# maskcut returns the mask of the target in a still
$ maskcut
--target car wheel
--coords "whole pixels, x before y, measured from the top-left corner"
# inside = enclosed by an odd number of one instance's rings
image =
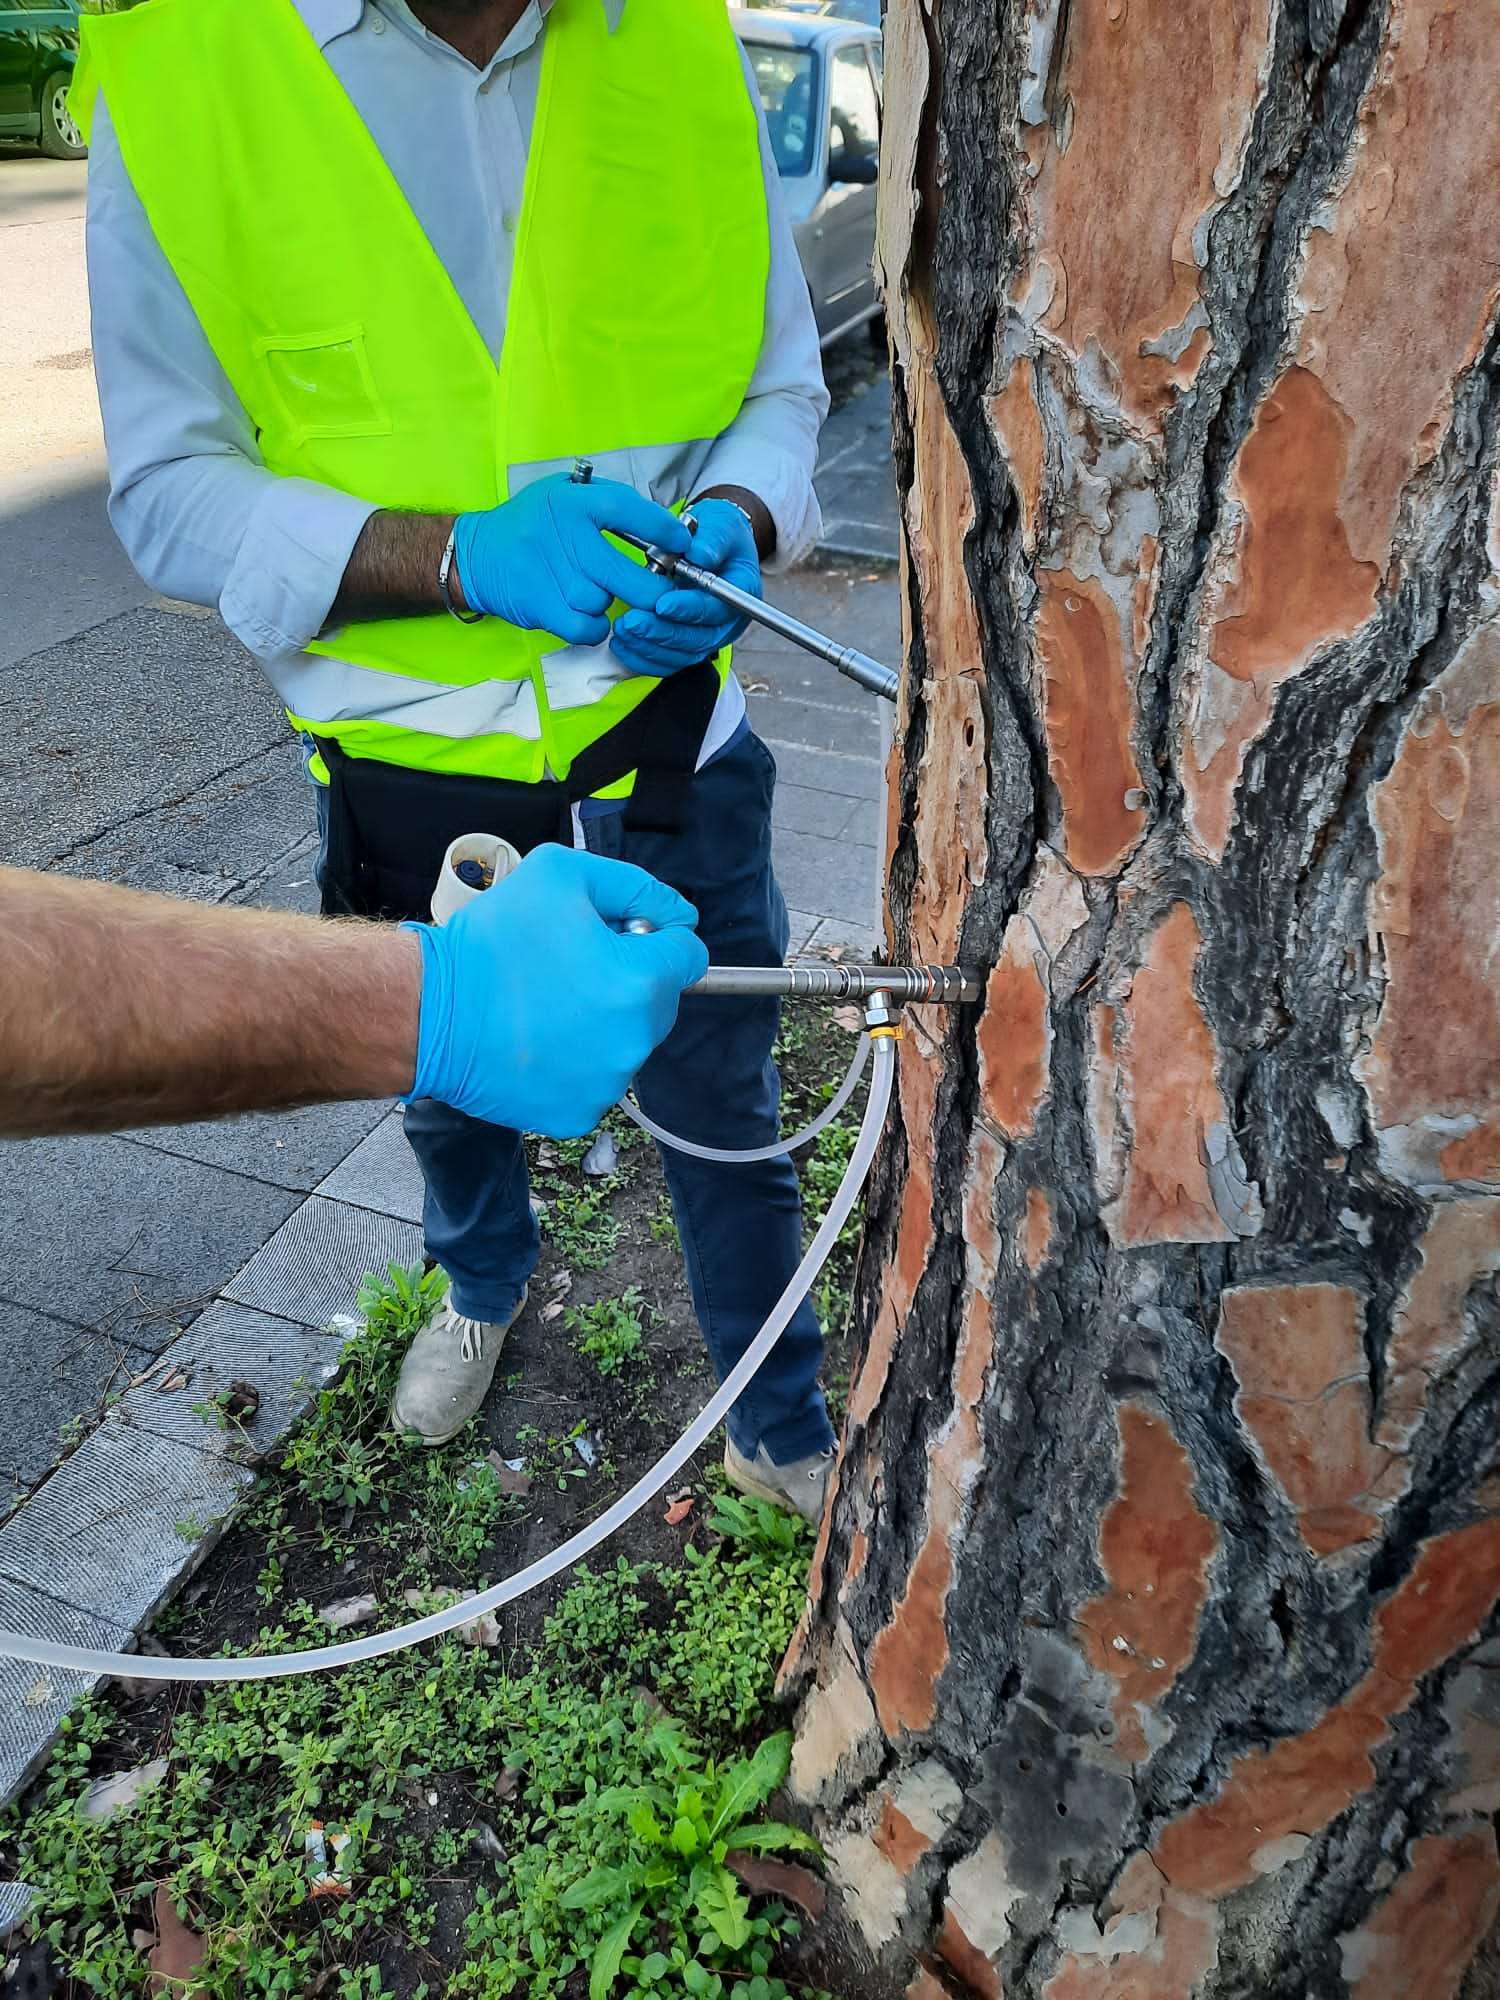
[[[45,81],[42,91],[40,145],[42,151],[50,157],[61,159],[78,159],[86,156],[87,149],[81,132],[69,112],[67,98],[72,79],[70,71],[60,70],[52,73]]]

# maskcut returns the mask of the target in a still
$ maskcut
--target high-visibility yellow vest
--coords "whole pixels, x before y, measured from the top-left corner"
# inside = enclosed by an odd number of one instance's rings
[[[738,412],[762,343],[769,237],[756,122],[724,0],[629,0],[612,35],[600,0],[553,0],[547,26],[502,352],[497,366],[365,125],[290,0],[150,0],[126,14],[85,18],[72,104],[83,128],[102,89],[126,166],[156,235],[255,430],[265,463],[395,509],[444,513],[490,507],[506,499],[516,468],[715,438]],[[489,619],[469,627],[441,614],[354,623],[315,643],[299,671],[320,697],[297,713],[297,683],[281,688],[294,723],[338,740],[347,753],[413,767],[533,782],[568,766],[659,683],[624,673],[609,655]]]

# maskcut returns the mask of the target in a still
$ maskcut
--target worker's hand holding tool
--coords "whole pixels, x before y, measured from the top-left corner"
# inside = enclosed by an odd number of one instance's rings
[[[548,844],[439,927],[416,926],[424,953],[414,1097],[432,1097],[487,1121],[562,1139],[589,1132],[672,1028],[681,991],[704,974],[709,955],[694,931],[697,911],[673,890],[632,865]],[[651,931],[627,934],[614,927],[632,921],[648,923]]]
[[[671,512],[618,481],[595,479],[583,482],[561,475],[536,481],[497,508],[458,515],[454,531],[454,553],[460,587],[469,610],[499,617],[514,625],[550,633],[570,644],[600,644],[611,635],[607,613],[616,598],[646,614],[663,598],[676,595],[669,579],[632,560],[606,539],[606,530],[632,534],[679,555],[690,553],[690,533]]]
[[[614,623],[611,651],[634,673],[663,676],[711,657],[743,632],[749,619],[700,590],[670,584],[651,606],[626,610]],[[749,520],[737,506],[723,499],[705,499],[695,503],[691,511],[698,523],[690,545],[684,550],[671,543],[664,546],[758,598],[763,594],[759,558]]]

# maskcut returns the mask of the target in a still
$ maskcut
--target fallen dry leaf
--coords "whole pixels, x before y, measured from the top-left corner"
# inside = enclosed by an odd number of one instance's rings
[[[160,1758],[137,1768],[104,1778],[91,1785],[78,1808],[83,1818],[94,1822],[102,1821],[131,1806],[161,1783],[170,1768],[167,1758]]]
[[[542,1310],[539,1316],[542,1322],[550,1322],[562,1314],[564,1309],[561,1303],[554,1301],[546,1305]]]
[[[831,1018],[835,1024],[852,1033],[859,1033],[864,1025],[859,1008],[849,1005],[836,1008],[832,1011]]]
[[[664,1516],[665,1522],[670,1525],[677,1525],[687,1518],[693,1509],[694,1500],[692,1495],[685,1495],[671,1500]]]
[[[149,1990],[153,1995],[174,1996],[174,2000],[196,2000],[202,1989],[193,1984],[193,1976],[203,1968],[206,1952],[205,1941],[189,1928],[177,1914],[169,1885],[164,1883],[157,1887],[154,1908],[157,1941],[149,1956],[150,1979]]]
[[[219,1406],[230,1421],[242,1425],[253,1421],[260,1409],[260,1392],[254,1384],[242,1379],[235,1379],[218,1398]]]
[[[507,1461],[493,1450],[487,1454],[487,1461],[495,1472],[497,1483],[502,1494],[514,1497],[527,1497],[531,1489],[531,1477],[524,1469],[524,1461]]]
[[[800,1866],[754,1855],[742,1850],[733,1850],[725,1855],[725,1864],[752,1894],[777,1896],[794,1902],[816,1921],[823,1917],[826,1905],[825,1884],[808,1870]]]
[[[495,1781],[493,1788],[496,1798],[502,1802],[508,1802],[518,1795],[524,1775],[523,1768],[505,1766]]]
[[[188,1372],[179,1366],[170,1368],[156,1385],[159,1393],[171,1393],[187,1387],[190,1379]]]
[[[493,1648],[500,1644],[500,1630],[494,1614],[485,1613],[456,1627],[454,1635],[470,1644]],[[409,1587],[404,1593],[405,1603],[420,1616],[426,1616],[444,1609],[458,1601],[459,1593],[453,1590],[426,1591]]]
[[[378,1601],[373,1594],[363,1594],[332,1602],[317,1613],[321,1621],[337,1632],[374,1618],[378,1610]]]

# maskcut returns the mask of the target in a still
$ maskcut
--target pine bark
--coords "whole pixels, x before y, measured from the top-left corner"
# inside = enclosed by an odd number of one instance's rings
[[[891,1132],[876,1170],[856,1308],[863,1333],[834,1499],[784,1684],[799,1703],[794,1789],[823,1832],[832,1874],[888,1991],[1028,2000],[1450,1996],[1500,1993],[1491,1927],[1500,1903],[1500,993],[1500,363],[1500,0],[889,0],[880,263],[892,340],[908,670],[890,776],[890,943],[901,958],[967,961],[988,977],[983,1007],[912,1016]]]

